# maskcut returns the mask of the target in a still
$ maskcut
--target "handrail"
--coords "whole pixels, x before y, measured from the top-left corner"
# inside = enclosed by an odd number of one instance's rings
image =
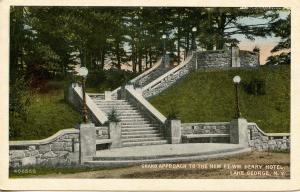
[[[33,145],[37,145],[46,144],[51,142],[57,139],[57,138],[66,134],[70,134],[79,133],[79,130],[74,128],[69,128],[71,129],[66,129],[60,130],[51,136],[47,138],[39,140],[31,140],[13,141],[9,141],[9,145],[12,146],[22,146]]]
[[[154,65],[153,67],[145,71],[136,77],[129,81],[131,83],[133,83],[140,79],[146,75],[147,75],[154,70],[159,67],[162,63],[162,58],[160,58]],[[121,88],[122,87],[119,87],[117,88],[111,92],[112,95],[117,93]]]
[[[164,124],[167,119],[163,114],[162,114],[146,100],[142,95],[142,94],[137,92],[133,87],[134,86],[126,86],[125,88],[128,92],[132,96],[146,109],[157,119],[162,123]]]
[[[282,136],[282,137],[286,136],[290,136],[290,133],[266,133],[262,130],[259,128],[257,124],[253,122],[249,122],[248,125],[252,125],[256,126],[256,127],[258,130],[260,132],[264,135],[270,137],[278,137]]]
[[[108,119],[106,115],[103,111],[99,109],[92,99],[90,98],[88,94],[86,94],[86,104],[88,108],[91,112],[101,124],[103,124],[108,121]],[[77,86],[73,88],[75,93],[82,99],[82,91],[81,87]]]
[[[157,84],[165,78],[170,75],[176,72],[190,62],[190,61],[193,57],[193,54],[192,54],[188,56],[187,59],[182,62],[182,63],[170,70],[166,73],[162,75],[142,88],[142,91],[144,91],[152,87]]]

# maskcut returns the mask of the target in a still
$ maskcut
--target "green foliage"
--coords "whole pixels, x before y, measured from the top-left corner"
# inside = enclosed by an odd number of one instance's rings
[[[22,80],[22,76],[18,78],[10,85],[9,100],[9,134],[10,138],[12,138],[19,137],[22,133],[22,127],[24,123],[27,123],[32,120],[28,118],[29,108],[33,98],[31,93],[28,90],[28,82]]]
[[[167,117],[168,120],[174,120],[178,119],[178,113],[179,113],[176,109],[176,105],[175,107],[174,103],[172,103],[169,108],[168,114]]]
[[[75,125],[80,122],[81,118],[79,113],[77,112],[70,106],[65,102],[62,89],[54,90],[50,90],[46,93],[42,94],[36,93],[30,97],[31,105],[27,109],[27,122],[22,118],[20,119],[10,115],[10,120],[15,121],[15,123],[10,126],[10,132],[18,132],[18,135],[11,135],[10,140],[22,140],[39,139],[43,139],[50,136],[54,134],[58,131],[62,129],[70,128],[74,128]]]
[[[115,69],[108,69],[110,70],[105,70],[101,71],[93,72],[89,75],[88,76],[86,84],[87,86],[87,91],[90,92],[102,92],[106,90],[113,90],[118,87],[126,83],[131,79],[132,79],[139,74],[134,72],[121,70]]]
[[[111,122],[120,122],[120,119],[118,114],[116,110],[114,108],[108,113],[107,117],[108,115],[108,121]]]
[[[267,132],[289,132],[290,128],[290,70],[289,66],[261,66],[260,68],[254,69],[235,69],[224,71],[219,70],[202,72],[200,71],[190,74],[187,78],[150,100],[151,103],[160,111],[167,116],[169,106],[176,102],[176,107],[179,113],[178,115],[183,122],[208,122],[229,121],[234,118],[235,110],[234,98],[235,98],[232,79],[235,75],[239,75],[242,79],[241,83],[248,85],[255,79],[264,80],[266,93],[265,95],[256,96],[248,93],[247,89],[240,88],[240,105],[242,116],[246,118],[249,122],[256,122],[260,128]]]
[[[270,51],[275,54],[269,57],[268,57],[266,65],[290,65],[291,60],[290,62],[291,53],[290,48],[291,50],[291,15],[290,10],[286,10],[290,13],[289,14],[286,18],[277,20],[270,25],[270,30],[274,35],[276,37],[280,37],[280,42]]]
[[[266,93],[266,85],[264,80],[257,79],[253,79],[253,81],[252,79],[246,88],[249,94],[252,94],[257,96],[258,95],[265,95]]]

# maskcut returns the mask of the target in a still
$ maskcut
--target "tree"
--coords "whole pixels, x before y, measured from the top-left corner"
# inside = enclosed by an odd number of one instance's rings
[[[290,38],[291,30],[291,13],[289,12],[288,16],[285,18],[280,19],[277,21],[271,24],[270,29],[271,33],[272,31],[275,37],[280,37],[281,39],[277,45],[270,52],[276,54],[269,57],[268,57],[266,65],[285,65],[290,64],[290,60],[291,54],[290,50],[291,46],[291,36]]]

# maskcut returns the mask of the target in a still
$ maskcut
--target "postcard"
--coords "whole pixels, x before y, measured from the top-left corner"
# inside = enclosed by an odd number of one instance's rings
[[[168,191],[279,191],[300,190],[299,179],[299,142],[297,138],[299,131],[299,66],[297,62],[299,51],[299,1],[257,1],[240,2],[232,1],[189,1],[130,1],[121,3],[116,1],[1,1],[1,102],[1,159],[0,188],[4,190],[49,190]]]

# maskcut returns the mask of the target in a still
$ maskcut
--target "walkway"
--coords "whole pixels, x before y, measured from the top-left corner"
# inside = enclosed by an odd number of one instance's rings
[[[143,146],[128,147],[97,151],[97,153],[93,160],[85,163],[89,165],[102,166],[111,166],[130,165],[148,163],[180,162],[198,160],[202,160],[220,158],[246,153],[251,151],[251,148],[246,148],[236,144],[206,143],[191,143],[187,144],[171,144]]]

